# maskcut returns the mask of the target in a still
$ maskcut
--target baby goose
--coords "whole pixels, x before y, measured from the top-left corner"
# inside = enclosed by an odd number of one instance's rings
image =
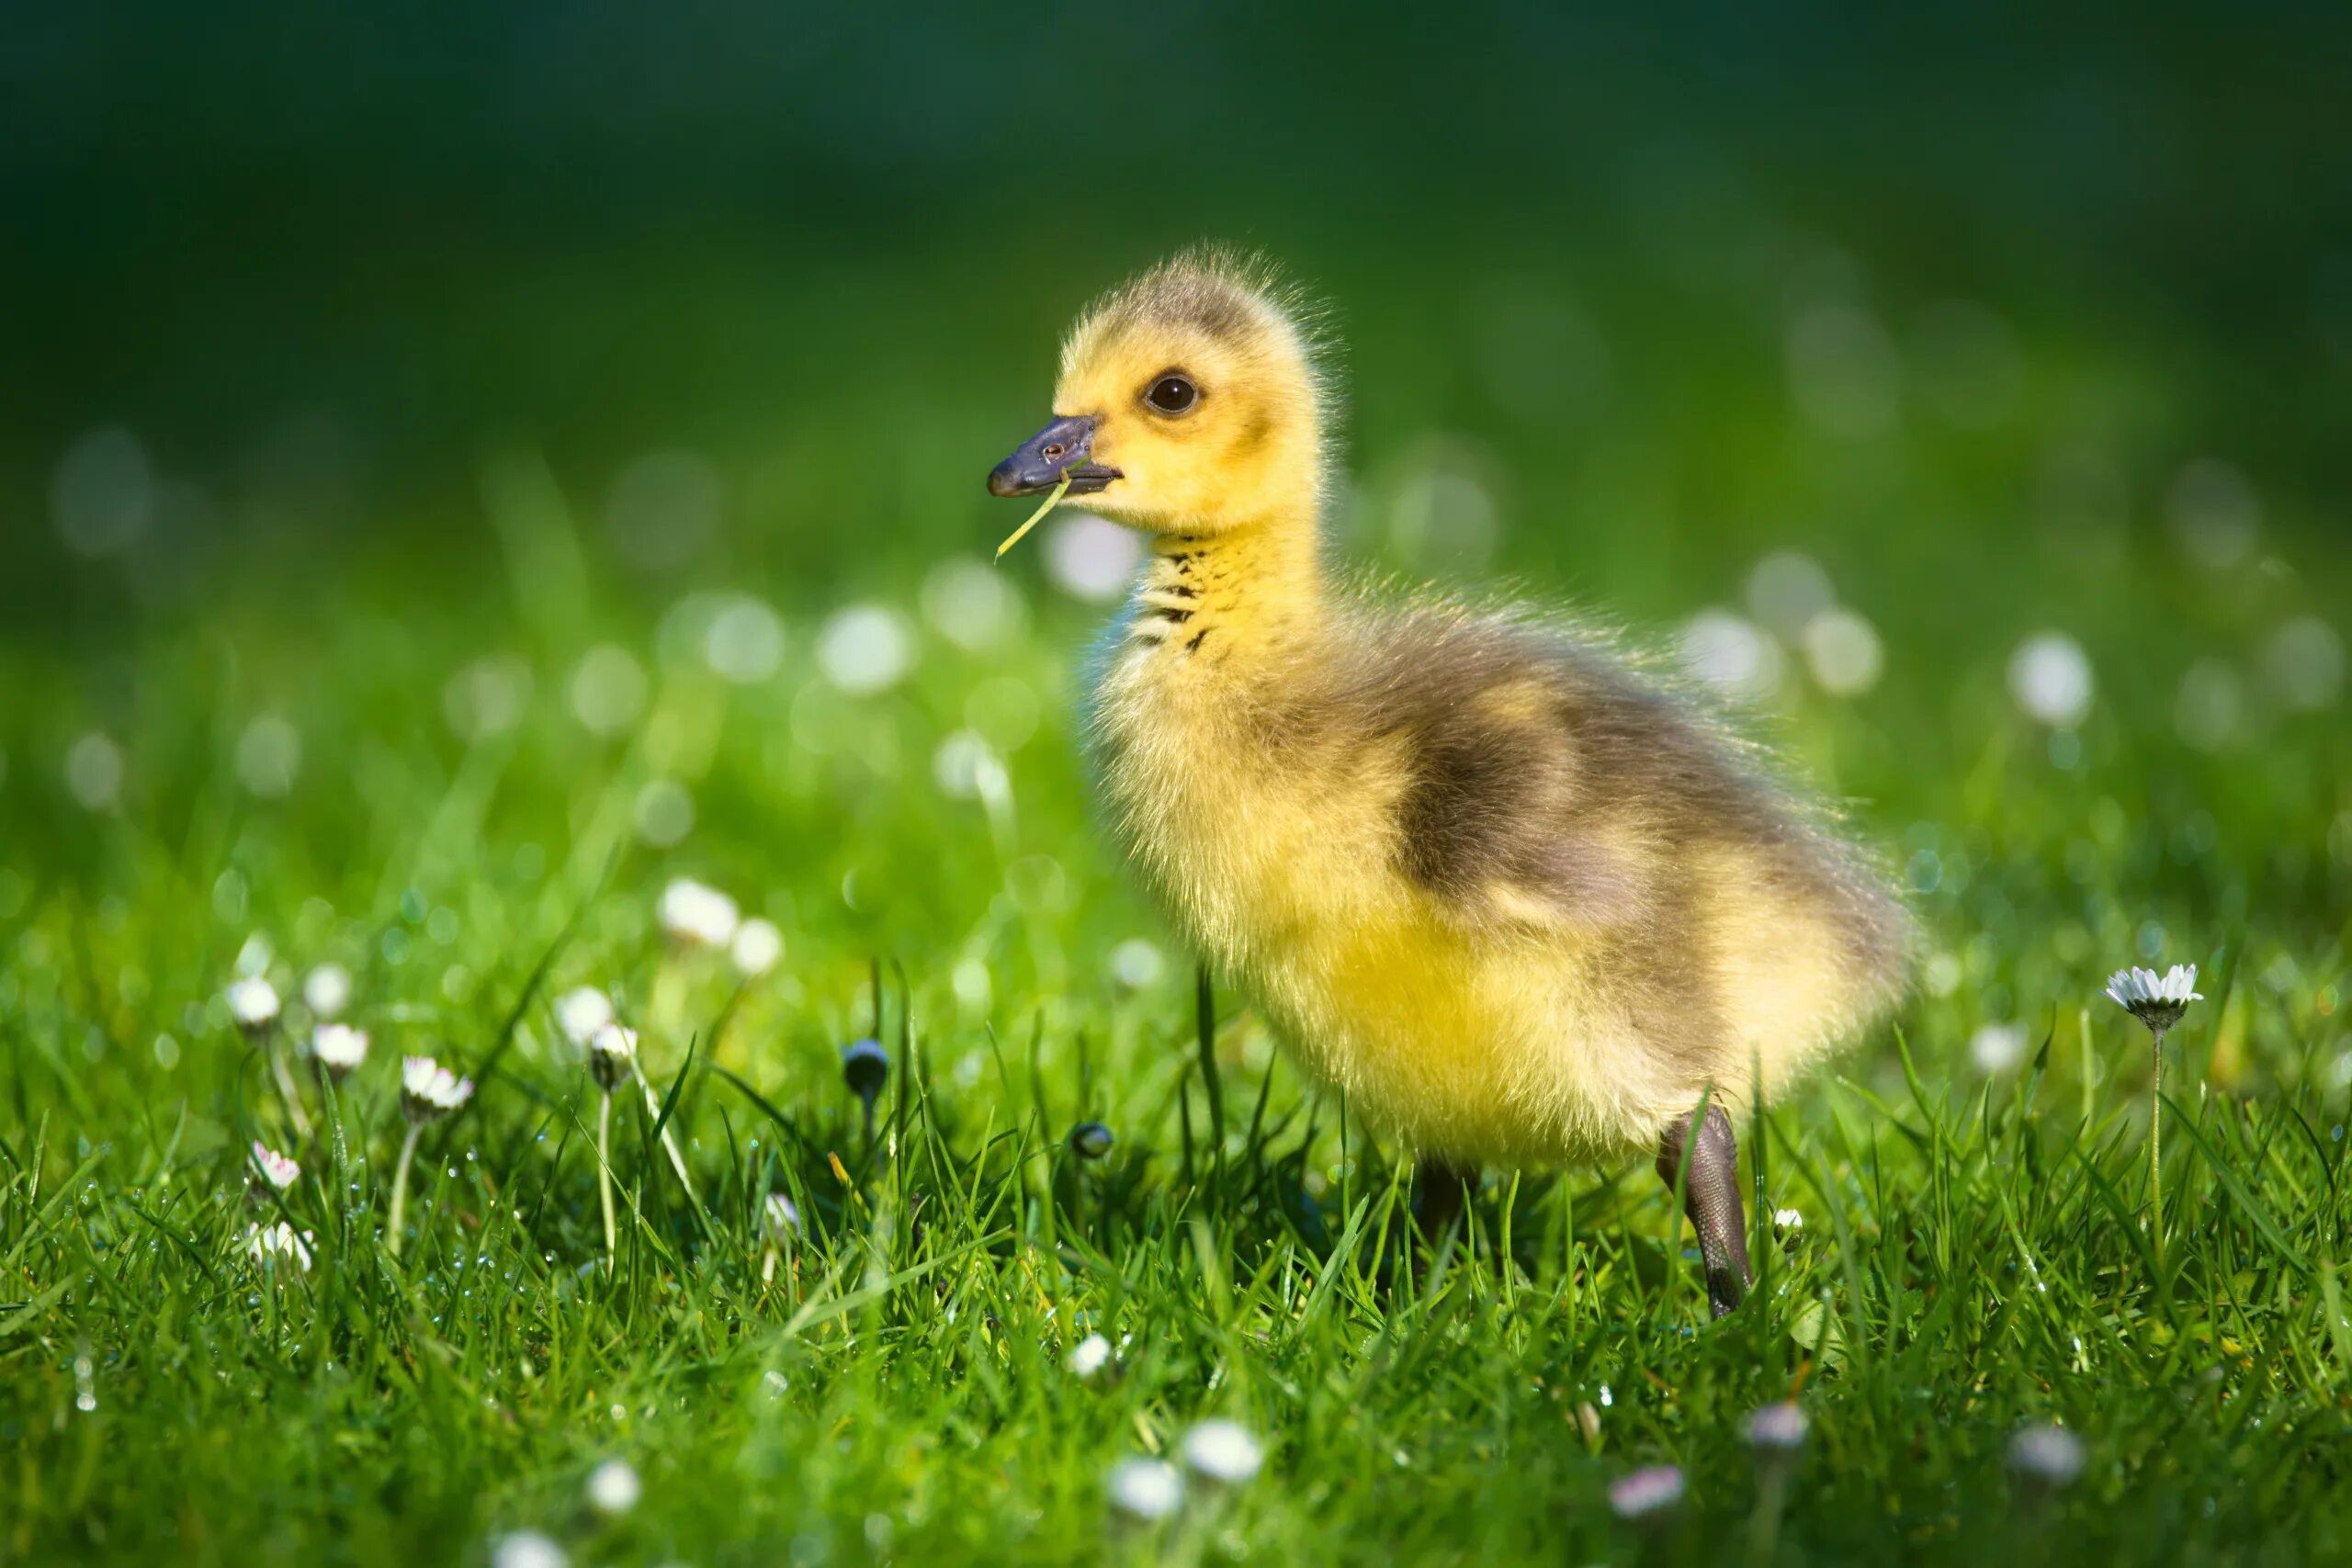
[[[1531,616],[1429,599],[1389,600],[1335,581],[1320,549],[1329,390],[1297,308],[1258,265],[1202,251],[1179,256],[1100,299],[1064,345],[1053,420],[989,475],[993,495],[1067,492],[1147,536],[1151,550],[1094,668],[1089,734],[1111,828],[1181,931],[1261,1004],[1302,1068],[1420,1156],[1427,1224],[1450,1220],[1479,1164],[1610,1163],[1640,1153],[1684,1190],[1717,1316],[1736,1305],[1749,1280],[1730,1110],[1778,1089],[1891,1006],[1904,985],[1908,919],[1864,857],[1696,705],[1634,671],[1594,638]]]

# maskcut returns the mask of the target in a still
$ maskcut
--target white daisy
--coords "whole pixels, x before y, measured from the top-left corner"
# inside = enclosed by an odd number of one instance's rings
[[[1977,1068],[1987,1075],[2007,1071],[2024,1060],[2030,1042],[2024,1027],[2012,1023],[1987,1022],[1982,1025],[1970,1039],[1970,1054]]]
[[[1114,1506],[1142,1520],[1154,1521],[1166,1517],[1182,1505],[1184,1488],[1182,1474],[1164,1461],[1130,1457],[1113,1467],[1108,1479],[1108,1493]]]
[[[2198,972],[2193,965],[2176,965],[2161,977],[2151,970],[2132,968],[2118,972],[2108,981],[2106,995],[2131,1012],[2160,1038],[2182,1017],[2189,1001],[2203,999],[2194,988]]]
[[[2150,1096],[2149,1161],[2150,1211],[2154,1219],[2150,1237],[2157,1258],[2161,1259],[2164,1243],[2161,1153],[2162,1087],[2165,1041],[2169,1030],[2179,1021],[2190,1001],[2203,998],[2193,989],[2197,976],[2194,966],[2176,965],[2163,976],[2137,967],[2117,972],[2107,984],[2106,994],[2139,1020],[2151,1032],[2153,1043]]]
[[[2052,1424],[2025,1427],[2013,1434],[2008,1450],[2009,1465],[2023,1477],[2055,1487],[2069,1484],[2078,1476],[2086,1464],[2086,1452],[2081,1440],[2068,1430]]]
[[[603,1461],[591,1472],[586,1484],[586,1495],[591,1506],[599,1513],[611,1517],[625,1514],[634,1507],[641,1496],[641,1483],[638,1473],[627,1460],[616,1457]]]
[[[781,961],[785,949],[784,939],[776,925],[763,919],[754,918],[743,921],[735,933],[729,951],[734,966],[747,977],[757,977],[769,972]]]
[[[584,1047],[589,1044],[597,1032],[613,1022],[615,1015],[612,1003],[604,991],[592,987],[581,987],[567,992],[555,1002],[554,1010],[559,1028],[573,1044]]]
[[[2013,652],[2007,670],[2008,687],[2018,706],[2036,721],[2054,729],[2073,729],[2086,718],[2092,705],[2096,682],[2087,655],[2076,640],[2062,632],[2045,631],[2027,637]]]
[[[779,1247],[788,1246],[802,1230],[801,1221],[796,1206],[786,1193],[778,1192],[768,1195],[763,1205],[763,1218],[771,1240]]]
[[[277,1153],[260,1141],[256,1139],[252,1145],[253,1167],[259,1179],[274,1190],[282,1191],[291,1187],[300,1177],[300,1167],[296,1160]]]
[[[737,903],[724,893],[693,879],[680,878],[670,883],[662,895],[657,907],[657,921],[673,941],[684,946],[728,947],[739,931],[740,916]]]
[[[231,1014],[240,1029],[250,1034],[258,1034],[268,1029],[279,1017],[280,1002],[275,987],[261,976],[247,976],[231,983],[224,994]]]
[[[1260,1443],[1245,1427],[1228,1419],[1214,1418],[1196,1425],[1186,1434],[1182,1446],[1182,1457],[1189,1467],[1207,1479],[1236,1485],[1247,1483],[1257,1475],[1264,1460]]]
[[[303,990],[304,1001],[315,1017],[322,1020],[337,1018],[348,1005],[354,986],[349,972],[338,964],[325,963],[315,966],[305,979]]]
[[[543,1533],[533,1530],[518,1530],[502,1536],[492,1545],[492,1568],[567,1568],[569,1559],[561,1546]]]
[[[307,1272],[311,1266],[310,1233],[296,1234],[288,1224],[281,1222],[274,1225],[254,1224],[249,1226],[244,1240],[244,1250],[256,1266],[267,1267],[279,1258],[290,1259],[300,1270]]]
[[[370,1043],[368,1032],[343,1023],[327,1023],[315,1030],[311,1043],[311,1055],[332,1076],[339,1080],[361,1066],[367,1057]]]
[[[1637,1470],[1611,1483],[1608,1492],[1611,1507],[1621,1518],[1640,1520],[1673,1507],[1682,1497],[1686,1487],[1683,1473],[1674,1465],[1658,1465]]]
[[[598,1087],[607,1094],[628,1081],[635,1070],[637,1052],[637,1036],[634,1031],[616,1023],[607,1022],[592,1036],[588,1048],[588,1064]]]
[[[1791,1401],[1763,1406],[1751,1414],[1747,1424],[1747,1438],[1751,1447],[1760,1450],[1791,1450],[1802,1446],[1807,1433],[1809,1423],[1802,1409]]]
[[[1100,1334],[1091,1334],[1071,1349],[1067,1359],[1067,1365],[1073,1373],[1081,1378],[1091,1378],[1110,1361],[1113,1352],[1109,1341]]]
[[[428,1056],[407,1056],[402,1063],[402,1109],[411,1121],[421,1123],[438,1120],[460,1109],[470,1099],[475,1087],[470,1079],[458,1077]]]

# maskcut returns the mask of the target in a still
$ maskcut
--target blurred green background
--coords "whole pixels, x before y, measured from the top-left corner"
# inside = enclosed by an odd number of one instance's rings
[[[2009,1432],[2060,1417],[2095,1446],[2079,1507],[2046,1518],[2091,1558],[2341,1557],[2341,1155],[2352,1067],[2342,1007],[2351,911],[2352,6],[2261,4],[1874,14],[1860,7],[1213,6],[0,6],[0,1439],[13,1481],[0,1558],[459,1561],[517,1525],[565,1532],[584,1560],[880,1559],[1091,1561],[1154,1538],[1102,1531],[1107,1464],[1225,1409],[1257,1421],[1276,1457],[1220,1553],[1559,1562],[1634,1551],[1600,1501],[1607,1475],[1674,1458],[1713,1529],[1748,1496],[1734,1413],[1788,1394],[1789,1354],[1856,1354],[1811,1394],[1823,1457],[1788,1526],[1792,1553],[2023,1561],[2042,1513],[2000,1534]],[[1694,1336],[1645,1172],[1496,1178],[1505,1267],[1438,1315],[1292,1308],[1386,1168],[1305,1096],[1240,996],[1223,996],[1222,1081],[1250,1118],[1245,1181],[1193,1184],[1193,967],[1093,831],[1069,712],[1133,538],[1066,512],[999,566],[988,555],[1023,513],[983,494],[987,468],[1046,415],[1058,333],[1094,291],[1203,237],[1264,249],[1329,303],[1350,401],[1336,536],[1375,569],[1582,604],[1691,666],[1849,810],[1922,913],[1919,986],[1890,1026],[1744,1141],[1768,1208],[1795,1203],[1759,1312]],[[876,1275],[895,1234],[829,1157],[860,1145],[837,1049],[879,1032],[970,1190],[917,1213],[954,1267],[820,1334],[766,1290],[756,1217],[770,1192],[802,1193],[811,1290]],[[609,1281],[584,1134],[593,1086],[543,998],[584,985],[614,993],[718,1219],[676,1202],[639,1121],[617,1164],[650,1207]],[[266,976],[302,1039],[334,965],[377,1054],[343,1100],[364,1183],[294,1136],[223,990]],[[2205,998],[2171,1039],[2172,1280],[2139,1250],[2148,1039],[2098,989],[2131,962],[2199,964]],[[484,1080],[474,1108],[427,1142],[406,1271],[367,1246],[400,1129],[392,1056],[426,1050]],[[302,1155],[318,1271],[254,1273],[245,1154],[254,1137]],[[781,932],[781,965],[678,951],[654,902],[680,876],[718,886]],[[1118,1137],[1079,1211],[1023,1192],[1081,1116]],[[591,1536],[577,1499],[590,1461],[628,1453],[650,1483],[630,1524]],[[1118,1392],[1078,1399],[1057,1348],[1093,1323],[1136,1342]],[[690,1044],[776,1106],[778,1142]],[[1054,1230],[1097,1262],[1040,1278]]]
[[[134,896],[149,874],[101,829],[121,819],[195,886],[266,848],[291,886],[396,885],[390,848],[485,739],[533,716],[484,818],[489,843],[573,850],[587,780],[630,789],[650,848],[701,870],[746,866],[850,954],[963,940],[1000,875],[843,911],[842,877],[922,878],[985,837],[958,732],[1004,758],[1030,815],[1007,851],[1050,849],[1080,882],[1057,909],[1123,895],[1086,842],[1063,709],[1096,604],[1083,538],[1023,550],[985,588],[972,573],[1014,518],[980,491],[985,468],[1046,413],[1057,333],[1087,296],[1179,244],[1209,236],[1265,249],[1329,301],[1345,349],[1349,548],[1408,576],[1504,580],[1595,606],[1702,657],[1890,848],[1995,1021],[2051,1005],[2003,978],[2024,932],[2058,931],[2064,966],[2205,953],[2257,915],[2312,963],[2336,951],[2352,876],[2341,730],[2352,421],[2352,20],[2341,7],[2282,6],[1951,18],[1712,6],[1611,17],[1523,6],[847,10],[736,6],[300,7],[16,7],[0,25],[0,811],[21,915],[44,884]],[[711,622],[732,605],[749,666],[710,680]],[[2142,904],[2109,897],[2118,855]]]
[[[2342,85],[2352,30],[2339,7],[2283,6],[1971,21],[1859,16],[1836,6],[1672,8],[1629,19],[1523,6],[915,9],[868,20],[821,8],[693,5],[643,13],[587,5],[322,8],[235,5],[13,9],[0,40],[6,477],[11,633],[45,642],[125,603],[119,570],[72,569],[43,513],[58,457],[91,428],[126,426],[185,504],[158,517],[141,609],[181,607],[220,588],[220,553],[262,539],[303,570],[379,548],[456,576],[472,564],[475,457],[484,441],[530,439],[593,507],[633,455],[677,445],[703,453],[728,484],[727,525],[679,572],[800,583],[848,575],[846,540],[873,571],[992,530],[970,476],[1043,402],[1051,338],[1083,297],[1176,244],[1211,235],[1268,249],[1333,299],[1353,353],[1355,467],[1373,471],[1433,431],[1476,437],[1510,479],[1509,565],[1614,577],[1682,544],[1737,547],[1804,536],[1901,566],[1938,545],[2049,533],[2046,469],[2084,447],[2114,471],[2125,523],[2153,517],[2181,463],[2217,453],[2250,475],[2279,529],[2320,534],[2352,470],[2352,118]],[[1894,415],[1839,446],[1789,396],[1793,327],[1824,303],[1866,312],[1860,374],[1896,381]]]

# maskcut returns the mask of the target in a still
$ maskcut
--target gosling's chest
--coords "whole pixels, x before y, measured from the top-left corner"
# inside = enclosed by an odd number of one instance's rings
[[[1109,660],[1094,697],[1092,727],[1098,780],[1111,827],[1148,883],[1196,940],[1231,963],[1248,963],[1316,926],[1384,897],[1395,883],[1392,771],[1365,747],[1342,745],[1310,697],[1246,680],[1190,656],[1181,646],[1128,645]]]

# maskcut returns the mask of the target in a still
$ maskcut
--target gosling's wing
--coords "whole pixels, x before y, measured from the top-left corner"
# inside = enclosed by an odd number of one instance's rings
[[[1389,622],[1365,667],[1377,672],[1358,695],[1363,730],[1392,738],[1402,782],[1395,804],[1396,859],[1404,874],[1471,919],[1554,919],[1590,929],[1668,920],[1674,908],[1707,896],[1706,883],[1727,868],[1791,899],[1809,898],[1865,919],[1881,905],[1866,859],[1851,852],[1826,816],[1779,783],[1761,750],[1741,740],[1703,701],[1634,666],[1600,638],[1498,616],[1427,611]]]
[[[1395,761],[1394,848],[1399,872],[1466,918],[1560,919],[1600,926],[1637,919],[1655,899],[1658,857],[1718,817],[1754,815],[1736,770],[1719,763],[1668,699],[1627,676],[1600,651],[1499,619],[1423,610],[1378,627],[1361,663],[1369,676],[1353,694],[1358,732],[1375,737]]]

